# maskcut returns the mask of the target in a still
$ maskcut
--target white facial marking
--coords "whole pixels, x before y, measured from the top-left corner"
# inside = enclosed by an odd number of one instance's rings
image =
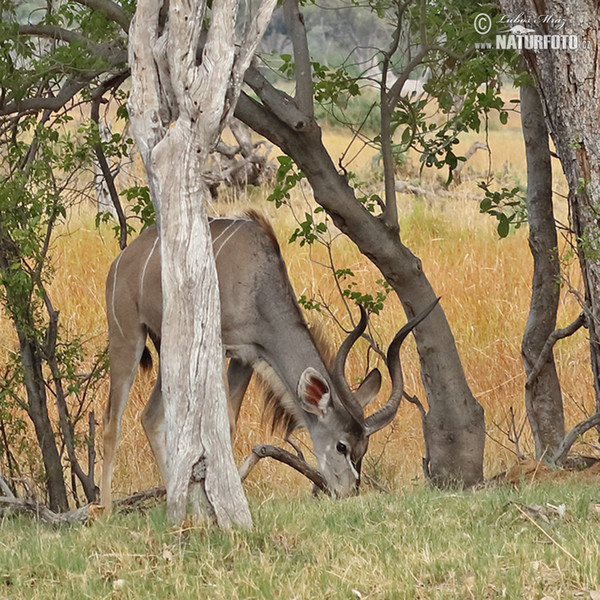
[[[357,481],[359,477],[359,475],[351,461],[349,456],[347,453],[346,458],[352,473]]]

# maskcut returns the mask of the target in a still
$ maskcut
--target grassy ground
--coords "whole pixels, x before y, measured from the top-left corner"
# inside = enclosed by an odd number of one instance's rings
[[[597,598],[600,590],[600,554],[597,541],[600,534],[599,492],[596,485],[572,482],[564,484],[490,489],[453,494],[423,488],[391,495],[370,493],[342,502],[309,499],[285,500],[259,494],[250,498],[255,525],[251,531],[220,532],[205,525],[176,531],[165,526],[164,507],[157,506],[144,513],[123,514],[85,526],[59,530],[18,519],[0,520],[0,599],[136,599],[156,598],[177,600],[324,599],[484,599]]]

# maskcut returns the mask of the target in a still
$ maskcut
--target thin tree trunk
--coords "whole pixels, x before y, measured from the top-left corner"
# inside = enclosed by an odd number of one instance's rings
[[[533,0],[500,0],[501,7],[508,16],[519,16],[536,34],[572,35],[578,38],[578,48],[549,48],[534,52],[524,51],[530,70],[537,82],[547,123],[569,185],[569,202],[572,224],[578,245],[578,255],[584,281],[587,321],[589,333],[591,363],[596,395],[596,411],[600,410],[600,233],[598,225],[600,198],[600,137],[598,133],[598,107],[600,103],[600,63],[597,59],[599,44],[597,31],[600,20],[600,6],[593,0],[574,2],[567,0],[547,0],[544,4]],[[559,17],[555,21],[547,17]]]
[[[536,456],[539,460],[547,457],[550,461],[565,435],[565,426],[561,388],[552,351],[539,373],[532,377],[532,373],[548,339],[555,329],[560,293],[560,266],[558,252],[558,243],[552,203],[552,173],[548,134],[538,91],[534,86],[523,85],[520,90],[522,127],[527,159],[527,200],[530,248],[534,261],[531,302],[529,315],[523,337],[521,350],[523,362],[528,379],[525,389],[525,401],[528,418],[533,435]]]
[[[68,503],[63,470],[47,408],[47,400],[41,363],[35,343],[31,342],[23,333],[19,332],[19,340],[24,380],[28,401],[28,414],[33,423],[41,452],[46,475],[50,510],[60,512],[68,510]]]

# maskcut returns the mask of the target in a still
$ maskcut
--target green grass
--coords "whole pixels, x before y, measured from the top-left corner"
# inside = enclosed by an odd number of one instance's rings
[[[595,509],[600,497],[598,486],[572,482],[564,484],[489,489],[468,493],[443,492],[421,488],[394,495],[368,493],[346,501],[303,499],[299,500],[251,499],[255,528],[245,531],[221,532],[208,525],[175,531],[166,525],[163,505],[144,513],[116,514],[110,520],[62,529],[39,525],[24,517],[0,520],[0,597],[31,600],[57,598],[192,599],[343,599],[366,598],[389,599],[540,598],[547,596],[564,599],[590,597],[589,592],[600,589],[600,518]],[[513,500],[528,505],[565,504],[567,514],[531,522],[514,506]]]

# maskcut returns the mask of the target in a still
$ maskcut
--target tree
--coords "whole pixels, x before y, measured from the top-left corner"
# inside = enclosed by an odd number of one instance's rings
[[[140,0],[130,30],[130,64],[132,71],[132,90],[129,105],[132,126],[145,166],[159,225],[163,300],[163,324],[161,336],[161,372],[169,453],[167,489],[167,514],[172,521],[181,522],[185,516],[188,500],[192,502],[195,517],[201,517],[205,510],[220,526],[251,525],[251,519],[232,454],[221,362],[223,356],[217,275],[204,201],[210,196],[202,177],[202,166],[237,101],[244,73],[273,11],[274,0],[262,2],[255,16],[245,24],[245,35],[239,43],[235,36],[237,0],[223,0],[208,8],[207,2],[188,3],[170,0],[166,18],[159,13],[168,7],[155,0]],[[204,34],[207,38],[201,53],[197,56],[199,41]]]
[[[527,206],[529,229],[529,243],[534,262],[531,305],[522,343],[522,356],[527,378],[525,386],[525,400],[528,417],[534,440],[536,456],[551,458],[565,435],[564,415],[561,388],[551,347],[548,356],[542,356],[547,341],[555,329],[560,293],[560,267],[557,236],[552,203],[552,173],[548,134],[537,89],[532,85],[523,84],[520,89],[522,126],[527,160]]]
[[[311,184],[315,199],[326,211],[336,226],[355,242],[363,254],[377,266],[400,299],[409,318],[434,299],[435,293],[418,260],[400,240],[395,193],[392,134],[401,125],[409,125],[407,138],[411,141],[419,136],[421,123],[410,118],[423,110],[423,105],[412,106],[402,94],[403,84],[417,66],[421,67],[425,57],[440,49],[435,40],[422,39],[429,30],[425,24],[425,3],[373,3],[387,15],[395,18],[390,47],[380,54],[382,78],[380,82],[381,144],[385,177],[385,201],[378,200],[381,210],[380,214],[371,213],[349,184],[345,172],[339,173],[323,144],[320,128],[314,118],[315,89],[322,93],[329,76],[338,78],[343,86],[356,86],[357,79],[346,72],[331,74],[325,69],[322,79],[315,81],[302,17],[294,0],[285,0],[286,21],[294,52],[293,71],[297,90],[293,98],[276,88],[253,66],[249,70],[245,80],[259,99],[242,94],[235,113],[238,118],[281,148],[295,162]],[[421,407],[426,447],[425,467],[427,476],[440,486],[456,483],[469,486],[482,480],[485,431],[483,411],[468,388],[451,331],[442,309],[438,307],[415,331],[429,411]],[[454,137],[441,128],[423,160],[431,164],[456,166],[457,160],[451,150]],[[400,35],[410,17],[417,32],[421,26],[413,56],[405,62],[396,77],[392,78],[392,64],[400,43]],[[478,108],[473,101],[469,106],[470,113],[477,113]],[[442,161],[436,158],[439,152],[446,158]],[[448,57],[442,48],[441,55]]]
[[[596,394],[596,411],[600,412],[600,276],[598,214],[598,199],[600,192],[600,146],[597,134],[597,107],[599,98],[595,83],[596,75],[595,53],[597,41],[588,33],[591,25],[600,23],[600,10],[596,3],[586,0],[576,5],[562,0],[554,0],[542,6],[532,1],[520,2],[501,0],[502,10],[509,16],[518,15],[521,22],[537,34],[553,36],[572,36],[578,40],[578,49],[569,44],[548,47],[537,51],[524,50],[523,54],[540,94],[547,126],[552,138],[569,186],[569,203],[573,229],[577,244],[577,251],[584,282],[585,302],[582,307],[589,333],[591,362]]]

